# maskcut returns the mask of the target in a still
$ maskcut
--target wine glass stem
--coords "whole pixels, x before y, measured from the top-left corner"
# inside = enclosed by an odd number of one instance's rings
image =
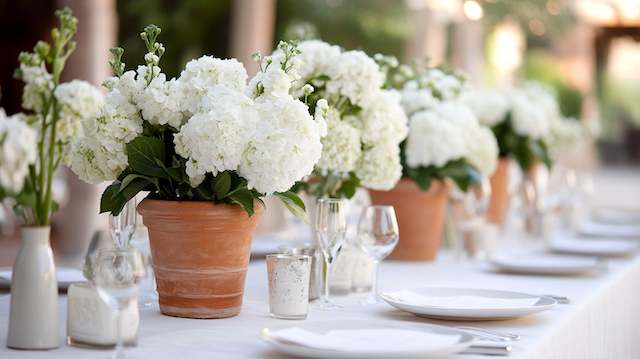
[[[329,303],[330,280],[331,268],[331,261],[329,260],[327,255],[323,255],[324,261],[324,271],[323,292],[323,302],[327,303],[328,301]]]
[[[374,259],[373,263],[374,269],[372,275],[372,299],[376,301],[378,300],[378,286],[379,266],[379,261]]]
[[[118,308],[116,311],[116,343],[114,359],[120,359],[124,358],[123,346],[122,327],[123,323],[122,322],[122,308]]]

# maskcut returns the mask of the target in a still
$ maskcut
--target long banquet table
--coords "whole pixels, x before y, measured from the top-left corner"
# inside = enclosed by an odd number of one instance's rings
[[[640,358],[640,256],[609,260],[607,271],[591,276],[566,277],[510,275],[493,273],[480,263],[458,263],[446,251],[433,263],[407,263],[387,261],[382,263],[380,283],[382,290],[394,290],[426,286],[487,288],[569,296],[571,304],[558,305],[549,311],[515,320],[470,323],[471,325],[511,332],[523,336],[519,342],[512,342],[513,351],[509,358],[563,359],[586,358]],[[288,358],[271,349],[258,338],[262,327],[301,323],[272,319],[268,315],[266,266],[263,260],[251,261],[247,277],[245,301],[241,314],[234,318],[219,320],[194,320],[174,318],[161,315],[157,308],[141,310],[141,327],[138,347],[127,351],[127,357],[152,359],[177,358]],[[19,358],[107,358],[110,352],[81,349],[64,345],[66,306],[66,297],[60,296],[61,331],[60,348],[52,351],[16,351],[5,348],[10,296],[0,292],[0,359]],[[640,172],[625,169],[619,170],[609,168],[595,177],[597,191],[593,204],[635,207],[640,196]],[[311,311],[307,321],[342,319],[377,319],[435,323],[454,326],[460,323],[421,319],[398,311],[385,304],[369,307],[359,306],[357,297],[338,299],[345,309],[335,312]],[[541,243],[519,242],[514,238],[506,238],[507,246],[541,246]],[[458,355],[459,358],[471,359],[484,357],[479,355]]]
[[[480,263],[457,263],[445,254],[435,263],[405,263],[388,261],[382,264],[380,282],[382,289],[390,290],[424,286],[469,287],[501,289],[534,293],[567,295],[571,300],[571,304],[559,305],[546,312],[519,319],[503,321],[471,323],[473,325],[516,333],[523,337],[520,341],[512,343],[512,358],[640,358],[640,257],[611,260],[606,271],[594,276],[564,277],[541,277],[493,273]],[[174,318],[161,315],[156,307],[142,310],[139,346],[126,352],[130,358],[287,358],[271,349],[258,338],[263,327],[287,324],[295,325],[296,321],[283,321],[268,317],[266,267],[263,260],[251,262],[248,274],[244,306],[241,314],[234,318],[218,320],[195,320]],[[397,311],[385,304],[361,306],[356,296],[337,298],[343,309],[335,312],[311,311],[307,321],[339,319],[374,319],[437,323],[445,325],[461,325],[457,323],[422,319]],[[2,295],[0,299],[0,358],[107,358],[108,352],[83,349],[63,345],[58,349],[50,351],[16,351],[5,348],[10,295]],[[61,319],[66,317],[66,297],[60,296]],[[459,355],[463,358],[481,358],[481,355]],[[65,333],[63,319],[61,335]]]

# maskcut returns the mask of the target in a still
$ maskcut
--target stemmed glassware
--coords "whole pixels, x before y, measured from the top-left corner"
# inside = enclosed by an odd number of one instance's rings
[[[399,239],[399,231],[395,211],[393,206],[369,206],[364,208],[359,221],[357,238],[355,239],[356,245],[362,249],[374,262],[374,269],[372,281],[372,291],[365,303],[375,303],[379,301],[378,292],[378,274],[379,262],[388,256],[395,247]]]
[[[99,252],[97,261],[95,265],[95,282],[98,293],[102,300],[113,309],[116,314],[116,342],[114,358],[119,359],[124,357],[123,348],[123,334],[122,311],[133,303],[138,295],[138,285],[145,275],[145,270],[142,258],[137,250],[133,249],[107,249]]]
[[[317,308],[325,310],[332,310],[340,307],[331,302],[329,296],[331,266],[337,257],[345,241],[347,229],[347,220],[346,216],[347,206],[347,201],[340,199],[319,199],[317,202],[317,209],[315,221],[315,228],[320,248],[322,252],[325,265],[324,271],[323,290],[321,298]]]
[[[125,204],[121,212],[117,216],[111,215],[109,219],[110,232],[116,248],[120,249],[124,249],[128,248],[131,240],[136,230],[137,224],[136,202],[136,198],[134,197]]]

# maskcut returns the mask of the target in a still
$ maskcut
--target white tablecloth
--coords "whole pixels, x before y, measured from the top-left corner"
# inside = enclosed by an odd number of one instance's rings
[[[577,277],[539,277],[493,273],[477,262],[461,264],[445,258],[431,264],[417,263],[383,262],[381,269],[381,288],[389,290],[426,286],[471,287],[521,291],[533,293],[566,295],[573,301],[568,305],[559,305],[550,311],[515,320],[479,323],[473,325],[504,330],[522,335],[522,340],[513,344],[512,358],[640,358],[640,258],[611,260],[608,271],[595,276]],[[154,359],[169,358],[285,358],[268,347],[258,339],[262,327],[292,323],[268,317],[265,262],[257,261],[251,263],[247,281],[246,296],[242,312],[238,317],[221,320],[194,320],[174,318],[161,315],[156,308],[142,310],[141,315],[141,326],[139,346],[128,351],[129,357]],[[56,350],[41,352],[9,350],[5,346],[9,306],[9,295],[0,296],[0,358],[87,358],[106,357],[108,353],[63,346]],[[336,312],[311,312],[307,320],[362,318],[374,318],[390,320],[427,321],[395,310],[385,304],[369,307],[359,306],[357,298],[351,297],[338,300],[345,308]],[[65,318],[66,298],[61,296],[60,303],[61,318]],[[441,321],[431,321],[445,325],[460,324]],[[464,355],[463,358],[479,358],[483,356]]]

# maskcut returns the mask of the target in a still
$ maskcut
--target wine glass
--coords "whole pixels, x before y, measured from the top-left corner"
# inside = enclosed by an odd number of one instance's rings
[[[100,297],[116,314],[116,341],[114,358],[119,359],[124,357],[123,349],[122,326],[122,311],[131,305],[138,295],[138,284],[144,278],[145,274],[144,264],[139,252],[134,249],[107,249],[99,252],[96,264],[95,282],[98,293]]]
[[[328,310],[340,308],[329,300],[329,294],[331,266],[339,254],[346,237],[347,225],[346,212],[347,201],[340,199],[319,199],[317,202],[317,210],[315,222],[315,228],[320,248],[322,252],[325,265],[324,271],[323,292],[318,307],[319,309]]]
[[[131,240],[136,230],[137,224],[136,202],[136,198],[134,197],[126,203],[120,213],[116,216],[112,215],[109,218],[110,231],[114,244],[117,249],[124,249],[128,248]]]
[[[372,291],[365,303],[375,303],[379,301],[378,292],[378,274],[379,262],[388,256],[395,247],[399,239],[399,231],[395,211],[393,206],[385,206],[376,205],[364,207],[358,225],[358,234],[356,238],[356,244],[374,261],[374,269],[372,281]]]

